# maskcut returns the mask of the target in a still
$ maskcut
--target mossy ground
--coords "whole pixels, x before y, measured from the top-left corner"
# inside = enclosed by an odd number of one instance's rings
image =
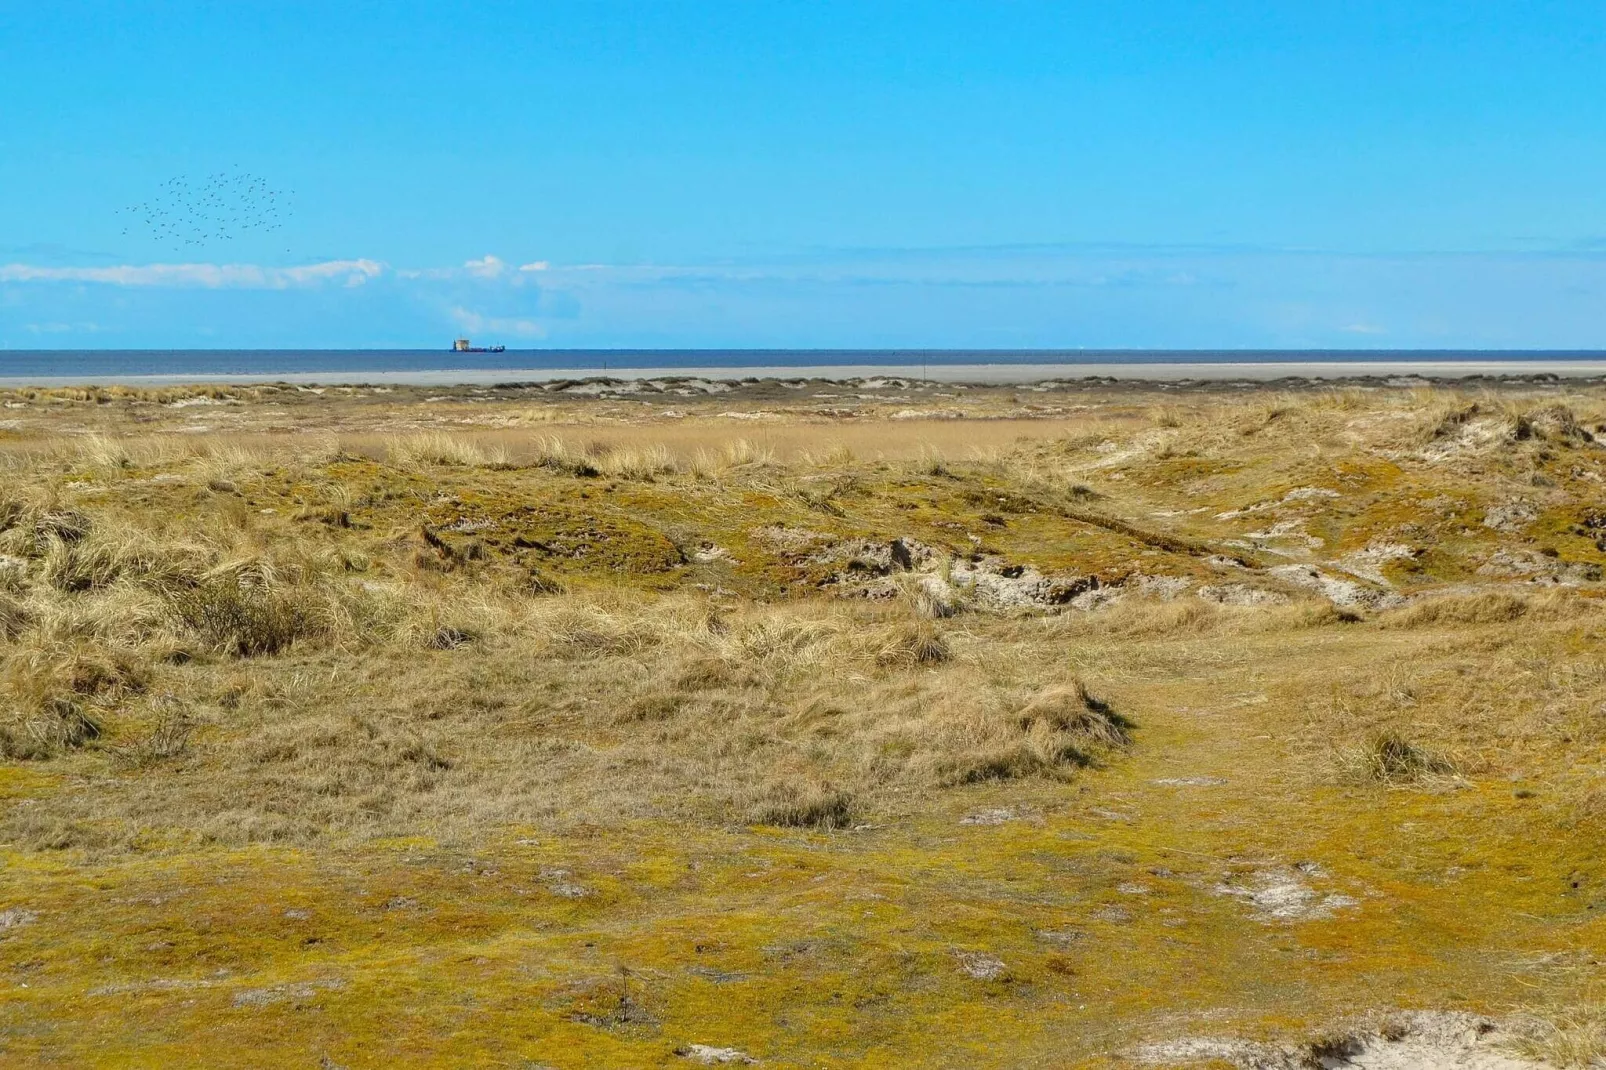
[[[7,495],[42,494],[150,545],[228,545],[196,569],[268,561],[287,589],[412,600],[383,640],[312,635],[271,656],[236,658],[160,630],[129,638],[164,589],[134,571],[90,592],[58,591],[42,550],[14,595],[35,619],[0,651],[16,666],[57,639],[151,658],[144,691],[97,702],[105,734],[81,746],[1,763],[0,1052],[14,1065],[671,1066],[691,1044],[735,1048],[770,1066],[1115,1066],[1143,1042],[1186,1035],[1300,1038],[1377,1011],[1421,1007],[1507,1015],[1591,1000],[1606,968],[1606,864],[1602,864],[1606,622],[1588,569],[1606,560],[1578,520],[1597,498],[1602,455],[1581,443],[1504,439],[1440,462],[1430,427],[1465,399],[1381,391],[1361,397],[1072,396],[1039,432],[967,452],[965,420],[938,424],[881,455],[692,458],[734,437],[712,412],[695,440],[675,416],[677,462],[656,476],[578,475],[513,454],[504,462],[396,465],[339,405],[296,398],[295,420],[355,435],[307,455],[254,442],[245,457],[206,453],[206,437],[62,446],[53,417],[30,414],[5,474]],[[914,539],[956,559],[981,552],[1052,574],[1096,575],[1123,599],[1102,610],[964,611],[930,622],[953,653],[942,665],[879,662],[873,644],[917,609],[840,598],[863,575],[760,534],[775,527],[846,543]],[[1073,674],[1130,723],[1131,743],[1062,774],[962,782],[921,771],[918,737]],[[1433,620],[1404,609],[1325,617],[1313,602],[1235,608],[1147,590],[1138,578],[1267,584],[1266,566],[1304,561],[1334,572],[1368,548],[1400,542],[1421,552],[1379,564],[1399,594],[1516,597],[1516,611],[1455,603]],[[851,825],[828,831],[749,824],[734,781],[778,771],[856,790]],[[1343,757],[1385,728],[1450,756],[1454,774],[1394,784],[1352,778]],[[183,753],[132,760],[170,698],[197,718]],[[1521,575],[1483,573],[1495,553],[1533,554],[1566,596]],[[1489,505],[1533,499],[1535,518],[1516,532],[1482,523]],[[643,622],[687,598],[695,635]],[[505,428],[512,414],[493,399],[472,404],[477,428]],[[652,440],[662,416],[618,425],[624,446]],[[97,418],[108,435],[129,431],[112,398]],[[463,646],[432,644],[443,625],[462,631]],[[1566,399],[1582,415],[1602,404],[1581,391]],[[528,587],[533,570],[570,593]]]

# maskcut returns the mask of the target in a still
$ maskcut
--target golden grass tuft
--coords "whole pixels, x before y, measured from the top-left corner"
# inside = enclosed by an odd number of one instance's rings
[[[1565,591],[1533,595],[1494,590],[1471,594],[1442,596],[1422,600],[1379,617],[1379,627],[1391,629],[1407,629],[1508,624],[1524,619],[1552,621],[1582,618],[1599,612],[1598,607]]]
[[[35,646],[9,652],[1,684],[5,718],[0,723],[0,753],[9,758],[45,759],[95,740],[103,734],[106,705],[149,686],[151,669],[132,652],[77,642],[69,644]]]
[[[1541,1015],[1529,1015],[1521,1022],[1509,1047],[1516,1055],[1564,1070],[1585,1070],[1606,1065],[1606,999],[1592,999],[1573,1007],[1549,1008]]]
[[[1455,765],[1447,756],[1413,741],[1396,729],[1384,729],[1369,736],[1364,742],[1341,754],[1340,767],[1344,774],[1351,780],[1389,784],[1411,784],[1430,778],[1454,775],[1457,771]]]
[[[1130,745],[1132,722],[1089,693],[1079,680],[1041,690],[1013,712],[998,712],[984,718],[980,732],[972,738],[970,747],[942,758],[938,772],[939,782],[953,785],[1022,779],[1039,775],[1061,780],[1080,769],[1096,766],[1103,758]]]
[[[758,789],[746,806],[746,820],[753,824],[815,829],[826,831],[850,827],[855,819],[855,801],[852,794],[829,786],[787,778],[769,782]]]
[[[506,450],[494,445],[487,447],[465,438],[440,432],[427,432],[389,439],[385,444],[386,454],[391,463],[402,468],[427,468],[431,466],[499,467],[509,464]]]
[[[874,656],[876,664],[885,667],[904,667],[908,668],[939,665],[951,658],[951,651],[945,636],[929,620],[899,624],[892,627],[876,646]]]

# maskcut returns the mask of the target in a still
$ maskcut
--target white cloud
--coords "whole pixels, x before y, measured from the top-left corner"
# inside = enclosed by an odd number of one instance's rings
[[[369,259],[338,260],[287,268],[266,267],[252,264],[223,264],[201,263],[126,265],[106,267],[46,267],[23,264],[0,265],[0,282],[75,282],[130,287],[233,289],[285,289],[317,285],[327,282],[342,282],[348,286],[357,286],[383,273],[384,265]]]
[[[524,318],[507,318],[484,315],[460,306],[451,308],[452,318],[460,329],[469,334],[485,332],[524,338],[544,337],[545,330],[537,321]]]
[[[492,279],[499,277],[506,269],[506,263],[496,256],[489,254],[480,259],[466,261],[463,266],[464,270],[470,275],[477,278]]]
[[[102,330],[101,326],[92,322],[49,322],[47,323],[29,323],[24,325],[24,329],[33,334],[95,333]]]
[[[343,279],[346,286],[358,286],[383,273],[383,265],[373,260],[358,259],[333,261],[284,269],[273,269],[273,277],[281,278],[293,285],[305,285]]]
[[[1342,330],[1347,333],[1366,335],[1382,335],[1387,333],[1386,329],[1377,325],[1362,323],[1355,323],[1343,327]]]
[[[539,272],[548,270],[550,266],[549,261],[542,260],[540,261],[535,261],[521,265],[518,270],[521,272]]]

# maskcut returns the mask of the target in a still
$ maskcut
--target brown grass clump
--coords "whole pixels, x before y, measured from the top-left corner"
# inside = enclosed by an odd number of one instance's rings
[[[25,630],[32,620],[32,614],[26,605],[19,599],[0,589],[0,640],[14,640]]]
[[[188,752],[191,737],[198,726],[195,717],[180,703],[168,697],[157,704],[158,710],[157,717],[148,731],[131,743],[114,748],[114,759],[125,768],[146,769],[180,757]]]
[[[650,481],[657,477],[674,473],[678,467],[667,448],[660,444],[638,447],[613,447],[601,452],[594,462],[598,473],[619,478]]]
[[[1440,597],[1416,603],[1384,616],[1379,623],[1384,628],[1412,628],[1509,623],[1525,616],[1530,610],[1531,601],[1519,595],[1503,592],[1481,592],[1474,595]]]
[[[1397,730],[1387,729],[1375,733],[1362,744],[1343,755],[1341,765],[1346,775],[1355,780],[1388,784],[1416,783],[1430,777],[1454,775],[1457,769],[1448,757],[1415,743]]]
[[[1132,723],[1089,694],[1079,680],[1069,684],[1044,689],[1012,714],[993,721],[992,731],[967,754],[950,756],[944,761],[940,780],[954,785],[993,780],[1011,780],[1040,775],[1061,778],[1071,771],[1096,765],[1103,756],[1130,744]]]
[[[173,545],[154,545],[147,539],[131,536],[114,539],[95,535],[75,541],[50,540],[42,559],[42,577],[57,589],[71,593],[104,589],[124,579],[158,589],[184,584],[201,569],[201,554],[192,548]]]
[[[1578,618],[1599,611],[1589,603],[1565,592],[1530,595],[1495,590],[1463,595],[1450,595],[1422,600],[1382,616],[1379,620],[1380,627],[1404,629],[1506,624],[1524,619],[1554,621]]]
[[[220,577],[175,594],[169,602],[176,621],[217,652],[240,657],[276,654],[297,640],[327,631],[328,623],[314,599],[302,591],[281,591],[248,586]]]
[[[429,432],[390,439],[386,444],[386,453],[391,463],[402,468],[426,468],[430,466],[496,467],[508,465],[507,453],[498,446],[486,447],[468,439],[439,432]]]
[[[1537,409],[1516,414],[1513,418],[1512,438],[1520,441],[1532,438],[1560,444],[1586,444],[1595,442],[1594,436],[1580,424],[1571,408],[1561,403],[1553,403]]]
[[[1067,685],[1048,689],[1038,694],[1022,708],[1017,716],[1018,724],[1028,732],[1041,728],[1054,733],[1063,733],[1074,737],[1081,745],[1099,749],[1125,747],[1131,742],[1131,722],[1113,711],[1107,703],[1091,695],[1081,681],[1077,680]]]
[[[1606,1000],[1594,999],[1572,1007],[1554,1008],[1541,1015],[1533,1015],[1519,1025],[1510,1047],[1517,1055],[1565,1070],[1581,1070],[1606,1065]]]
[[[1422,437],[1424,441],[1433,442],[1454,436],[1473,419],[1485,413],[1486,409],[1477,402],[1467,403],[1453,402],[1447,405],[1440,406],[1437,411],[1430,414]]]
[[[93,524],[88,516],[77,510],[60,506],[48,499],[27,501],[11,498],[0,499],[0,553],[35,558],[42,556],[54,542],[73,543],[89,534]]]
[[[855,801],[852,794],[824,785],[799,782],[793,779],[782,779],[765,785],[748,804],[746,811],[748,823],[799,828],[811,828],[827,831],[851,826],[855,818]]]
[[[150,682],[150,668],[130,652],[103,649],[80,643],[64,646],[45,646],[10,653],[3,678],[4,721],[0,723],[0,753],[9,758],[43,759],[80,746],[102,736],[106,707],[129,694],[143,691]]]
[[[559,606],[539,624],[553,652],[561,657],[582,658],[638,653],[658,644],[663,638],[661,623],[632,614],[622,613],[597,604],[569,603]]]
[[[876,664],[885,667],[900,667],[907,668],[938,665],[950,659],[951,650],[943,634],[927,620],[894,626],[876,648],[874,658]]]
[[[601,474],[593,456],[585,450],[576,448],[564,439],[554,436],[548,436],[535,440],[528,462],[535,466],[578,477],[592,477]]]
[[[1129,599],[1109,612],[1105,626],[1114,634],[1135,638],[1150,638],[1211,631],[1226,617],[1220,608],[1197,598],[1191,597],[1170,602],[1156,603]]]

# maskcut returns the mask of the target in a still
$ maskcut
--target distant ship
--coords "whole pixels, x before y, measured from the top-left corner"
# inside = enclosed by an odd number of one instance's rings
[[[452,347],[454,352],[485,353],[497,353],[504,352],[506,347],[502,345],[487,347],[479,347],[473,346],[468,338],[457,338]]]

